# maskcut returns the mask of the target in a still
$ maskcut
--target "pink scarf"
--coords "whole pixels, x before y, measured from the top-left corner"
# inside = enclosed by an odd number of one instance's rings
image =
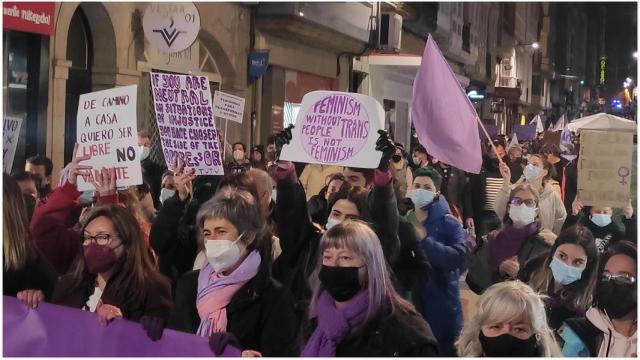
[[[215,272],[207,260],[200,272],[198,279],[198,294],[196,305],[201,321],[197,334],[201,336],[208,336],[213,333],[226,332],[227,324],[227,317],[226,308],[235,293],[258,273],[259,266],[261,262],[261,258],[258,252],[254,251],[248,255],[237,269],[227,276]]]

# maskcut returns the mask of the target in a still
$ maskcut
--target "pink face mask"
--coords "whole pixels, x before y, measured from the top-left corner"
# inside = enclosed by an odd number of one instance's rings
[[[105,272],[111,269],[118,259],[114,250],[123,244],[118,245],[116,248],[112,248],[106,245],[99,245],[95,243],[91,243],[88,245],[83,247],[83,251],[87,270],[92,274],[97,274]]]

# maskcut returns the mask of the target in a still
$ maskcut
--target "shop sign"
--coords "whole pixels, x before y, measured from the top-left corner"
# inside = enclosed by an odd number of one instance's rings
[[[251,82],[256,80],[263,76],[266,71],[268,67],[269,61],[269,53],[266,51],[254,51],[256,50],[250,52],[249,57],[249,78]]]
[[[48,36],[52,35],[54,31],[55,2],[3,2],[3,28],[7,29],[40,34]]]
[[[600,61],[600,76],[599,83],[600,85],[604,85],[605,83],[605,79],[606,61],[606,56],[601,56]]]
[[[191,47],[179,52],[167,53],[148,45],[145,50],[145,54],[148,64],[150,64],[152,68],[168,71],[184,73],[185,72],[195,72],[199,71],[199,55],[200,45],[199,41],[195,41]]]
[[[155,2],[149,4],[145,11],[143,22],[143,27],[146,38],[152,46],[161,51],[167,53],[173,53],[182,51],[190,47],[196,39],[200,30],[200,16],[198,10],[193,2],[175,3],[161,3]]]

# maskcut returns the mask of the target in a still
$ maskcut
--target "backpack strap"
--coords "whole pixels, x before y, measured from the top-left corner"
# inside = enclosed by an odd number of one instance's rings
[[[602,331],[601,331],[586,318],[574,318],[565,320],[565,324],[569,326],[578,336],[582,341],[589,352],[589,356],[593,357],[597,356],[600,345],[602,341],[603,335]]]

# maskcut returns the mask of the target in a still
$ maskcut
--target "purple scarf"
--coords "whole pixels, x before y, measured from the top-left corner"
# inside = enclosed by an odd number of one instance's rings
[[[349,301],[347,305],[344,309],[340,310],[336,308],[333,298],[329,295],[327,291],[323,291],[318,298],[317,309],[317,327],[308,341],[301,355],[303,357],[334,357],[338,343],[355,327],[363,323],[368,307],[368,291],[362,291]]]
[[[503,261],[508,259],[517,254],[527,239],[532,235],[539,231],[539,226],[538,222],[534,222],[520,229],[513,227],[513,223],[509,220],[507,220],[502,230],[499,231],[490,245],[490,254],[489,261],[490,265],[497,268]]]

